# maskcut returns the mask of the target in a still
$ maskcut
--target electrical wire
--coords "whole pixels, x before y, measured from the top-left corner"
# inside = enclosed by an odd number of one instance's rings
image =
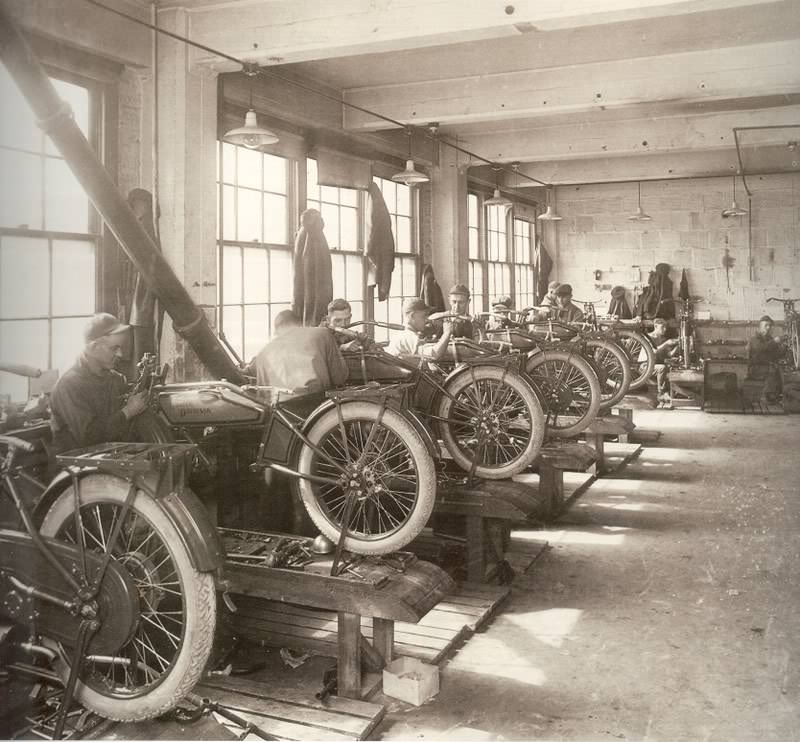
[[[347,101],[307,84],[283,76],[269,69],[258,66],[258,73],[314,94],[393,125],[407,131],[422,131],[427,138],[440,143],[483,163],[499,168],[501,172],[512,174],[509,170],[491,160],[437,135],[422,127],[406,123]],[[108,6],[98,0],[85,0],[85,2],[181,42],[237,64],[244,68],[251,64],[238,58],[167,30],[157,25],[149,23],[124,12]],[[514,171],[515,175],[543,186],[552,185],[528,175]],[[357,136],[357,132],[349,132]]]

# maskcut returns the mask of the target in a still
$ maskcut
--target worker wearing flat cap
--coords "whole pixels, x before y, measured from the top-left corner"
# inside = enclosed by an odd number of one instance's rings
[[[771,336],[773,321],[769,315],[765,315],[760,318],[758,330],[748,343],[748,379],[764,380],[763,395],[768,402],[776,402],[781,391],[781,374],[776,364],[785,356],[785,348]]]
[[[430,342],[426,337],[425,332],[428,325],[428,318],[433,309],[417,298],[407,298],[403,304],[403,309],[405,329],[392,337],[386,349],[388,353],[398,356],[409,355],[424,356],[437,361],[443,354],[452,335],[452,322],[444,318],[441,336],[434,342]]]
[[[125,378],[114,369],[123,356],[123,351],[130,329],[111,314],[101,313],[93,316],[84,328],[84,348],[75,365],[63,374],[54,387],[51,397],[51,427],[53,434],[53,449],[55,453],[115,441],[126,441],[131,437],[131,421],[147,409],[147,394],[142,392],[125,397],[127,389]]]
[[[470,293],[467,287],[463,284],[455,284],[450,289],[448,293],[449,299],[449,313],[460,316],[452,320],[452,338],[466,338],[477,341],[481,339],[481,329],[475,321],[471,319],[469,315],[470,309]],[[435,315],[432,319],[438,319]]]
[[[497,298],[492,304],[492,311],[486,323],[486,329],[489,331],[503,330],[509,328],[509,315],[514,303],[509,295],[504,295]]]
[[[583,311],[572,303],[572,288],[570,284],[563,283],[556,289],[556,293],[558,304],[554,311],[555,319],[560,321],[569,323],[582,321],[584,317]]]

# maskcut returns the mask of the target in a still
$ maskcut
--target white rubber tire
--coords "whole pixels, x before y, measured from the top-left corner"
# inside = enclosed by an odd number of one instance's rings
[[[191,563],[190,557],[176,528],[158,503],[146,493],[138,491],[131,508],[156,531],[170,554],[180,581],[185,608],[185,619],[183,639],[169,671],[158,684],[145,694],[124,698],[106,695],[79,680],[76,687],[76,699],[89,709],[106,718],[119,721],[137,721],[159,716],[172,708],[189,693],[201,677],[211,652],[216,624],[216,599],[214,578],[211,573],[198,572]],[[80,479],[80,495],[82,505],[105,503],[122,504],[127,497],[129,482],[109,474],[94,473]],[[44,518],[41,529],[41,535],[55,537],[65,522],[73,520],[74,491],[70,486],[56,500]],[[66,679],[70,668],[60,660],[55,669]]]
[[[414,539],[428,522],[434,506],[436,495],[436,478],[434,462],[417,430],[400,412],[388,407],[384,412],[381,424],[402,440],[413,462],[417,477],[416,501],[411,512],[397,529],[381,535],[377,534],[367,537],[346,535],[343,548],[351,552],[368,555],[389,553],[400,549]],[[300,496],[311,519],[323,535],[338,544],[341,533],[340,524],[329,517],[315,494],[313,482],[302,478],[297,481]],[[374,423],[377,417],[378,406],[373,402],[352,401],[341,405],[342,418],[345,423],[358,420]],[[308,440],[317,446],[330,431],[339,428],[338,410],[334,408],[323,414],[307,433]],[[310,447],[304,444],[298,457],[297,470],[302,473],[311,474],[315,453]]]

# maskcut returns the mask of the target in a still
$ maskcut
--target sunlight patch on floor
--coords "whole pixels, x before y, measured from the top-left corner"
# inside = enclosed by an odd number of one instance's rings
[[[566,637],[571,634],[583,611],[579,609],[561,608],[506,614],[503,619],[521,628],[543,643],[557,648],[562,646]]]

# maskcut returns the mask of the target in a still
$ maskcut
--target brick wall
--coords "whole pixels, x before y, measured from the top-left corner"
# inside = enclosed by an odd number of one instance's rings
[[[784,295],[800,296],[800,174],[748,177],[748,184],[753,193],[751,205],[740,180],[736,180],[739,206],[752,209],[749,216],[723,218],[720,212],[732,202],[732,177],[642,182],[642,207],[653,219],[649,222],[632,222],[627,219],[637,208],[637,183],[606,184],[559,187],[556,195],[557,211],[565,219],[557,224],[557,279],[573,284],[576,299],[608,299],[611,286],[622,285],[628,289],[627,299],[631,305],[656,263],[669,263],[676,296],[682,268],[686,268],[691,294],[704,298],[696,309],[710,311],[713,319],[730,320],[755,319],[766,311],[765,297]],[[726,250],[733,262],[728,272],[723,265]],[[548,246],[555,242],[552,232],[545,233]],[[748,255],[753,254],[753,275],[751,280]],[[773,303],[769,311],[780,317],[780,309]],[[595,282],[594,270],[601,270],[601,279]],[[748,225],[753,233],[748,247]]]

